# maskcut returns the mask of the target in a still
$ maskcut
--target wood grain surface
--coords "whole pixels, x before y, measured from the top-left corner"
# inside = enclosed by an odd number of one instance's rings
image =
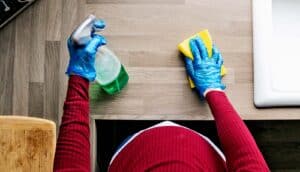
[[[108,45],[117,55],[125,66],[130,76],[129,85],[118,95],[113,97],[105,95],[99,90],[98,98],[91,100],[91,114],[94,119],[143,119],[212,120],[211,113],[206,103],[200,100],[194,92],[188,86],[183,60],[177,49],[177,44],[189,36],[203,29],[209,29],[215,43],[221,51],[224,58],[225,64],[229,71],[224,81],[227,86],[226,92],[233,104],[240,113],[243,119],[300,119],[300,108],[292,108],[256,109],[253,104],[252,31],[251,0],[236,1],[231,0],[79,0],[39,0],[0,31],[0,39],[3,40],[0,45],[0,114],[18,114],[41,117],[60,122],[68,79],[65,72],[69,58],[66,46],[66,41],[72,31],[87,15],[92,13],[106,21],[108,27],[101,33],[108,39]]]
[[[48,172],[53,171],[53,166],[56,138],[55,123],[51,121],[42,119],[32,118],[16,116],[0,116],[0,154],[1,152],[0,161],[0,171],[7,172],[30,172]]]

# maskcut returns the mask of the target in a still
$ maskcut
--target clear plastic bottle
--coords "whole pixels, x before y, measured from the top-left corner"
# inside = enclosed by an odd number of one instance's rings
[[[103,46],[101,47],[100,47],[97,53],[95,61],[96,75],[96,82],[100,84],[101,88],[107,92],[107,93],[112,95],[121,91],[127,83],[129,79],[129,77],[124,67],[120,62],[116,55],[109,49],[108,50],[107,46]]]
[[[123,87],[128,83],[129,77],[124,67],[120,62],[116,55],[106,46],[101,46],[98,50],[95,61],[96,77],[96,82],[100,84],[101,88],[111,95],[120,92]],[[91,33],[94,31],[102,31],[94,27],[94,22],[98,19],[93,15],[89,15],[73,32],[71,37],[74,43],[79,45],[83,45],[87,43],[87,42],[91,40]]]

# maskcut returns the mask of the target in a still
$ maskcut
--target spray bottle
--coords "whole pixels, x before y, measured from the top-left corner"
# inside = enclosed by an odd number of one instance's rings
[[[99,48],[95,60],[96,78],[95,80],[101,87],[106,92],[111,95],[120,92],[123,87],[128,83],[129,77],[124,67],[120,62],[116,55],[105,45]],[[91,37],[91,31],[101,31],[94,27],[94,23],[97,18],[93,15],[89,15],[74,31],[71,36],[73,42],[78,45],[83,45],[90,41]]]

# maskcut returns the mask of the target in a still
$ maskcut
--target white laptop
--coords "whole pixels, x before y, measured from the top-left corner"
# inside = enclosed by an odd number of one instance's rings
[[[300,106],[300,0],[253,0],[253,41],[254,63],[254,104],[258,107],[285,106]]]

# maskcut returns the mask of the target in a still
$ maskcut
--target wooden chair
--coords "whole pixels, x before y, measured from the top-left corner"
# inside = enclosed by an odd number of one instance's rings
[[[54,122],[48,120],[30,117],[12,116],[0,116],[0,172],[53,172],[53,164],[55,151],[56,139],[56,127]]]

